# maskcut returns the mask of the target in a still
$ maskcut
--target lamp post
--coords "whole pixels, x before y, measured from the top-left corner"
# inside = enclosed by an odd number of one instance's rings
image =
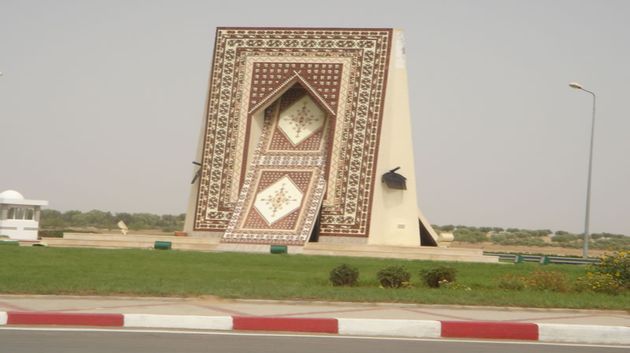
[[[569,85],[572,88],[586,92],[592,95],[593,99],[592,110],[592,121],[590,143],[589,163],[588,168],[587,190],[586,201],[585,223],[584,230],[583,258],[588,258],[588,243],[590,235],[589,230],[590,208],[591,181],[592,169],[593,151],[594,131],[595,123],[596,101],[596,97],[595,93],[589,90],[583,88],[581,84],[574,82],[569,83]]]

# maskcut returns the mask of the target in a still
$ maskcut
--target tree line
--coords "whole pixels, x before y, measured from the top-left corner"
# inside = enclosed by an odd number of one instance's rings
[[[86,212],[74,210],[63,212],[50,209],[46,209],[41,212],[40,223],[40,229],[52,230],[74,228],[85,228],[89,227],[101,229],[118,229],[117,223],[122,220],[129,229],[135,230],[150,229],[159,229],[166,232],[171,232],[183,229],[185,214],[173,215],[159,215],[147,213],[115,213],[98,210],[93,210]]]
[[[575,234],[561,230],[554,232],[548,229],[531,230],[514,228],[486,227],[475,227],[459,225],[433,225],[434,229],[439,232],[452,232],[456,241],[470,243],[491,242],[495,244],[510,246],[510,245],[537,246],[543,247],[548,246],[556,246],[570,248],[579,248],[583,247],[583,234]],[[626,250],[630,249],[630,237],[621,234],[603,233],[591,233],[589,241],[589,247],[597,249],[612,250]],[[544,240],[545,237],[549,237],[550,243]]]

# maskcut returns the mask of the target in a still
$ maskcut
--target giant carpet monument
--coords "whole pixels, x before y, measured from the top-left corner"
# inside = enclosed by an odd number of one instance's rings
[[[200,165],[191,189],[185,228],[187,234],[220,237],[220,247],[226,249],[253,249],[271,245],[285,245],[298,249],[309,242],[403,246],[436,245],[437,236],[418,210],[403,31],[392,29],[266,28],[218,28],[216,34],[205,114],[195,161]]]
[[[498,262],[498,256],[483,256],[483,249],[446,248],[448,236],[436,234],[418,209],[409,105],[404,40],[402,31],[390,29],[253,28],[219,28],[216,33],[206,106],[197,149],[184,230],[173,235],[64,233],[63,238],[42,238],[49,247],[151,248],[202,251],[284,252],[301,254],[482,262]]]

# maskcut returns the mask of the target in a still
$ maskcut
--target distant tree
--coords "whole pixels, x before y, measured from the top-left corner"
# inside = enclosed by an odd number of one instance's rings
[[[124,213],[117,213],[113,216],[116,220],[116,222],[121,221],[128,225],[132,223],[132,215],[128,213]]]
[[[552,242],[565,243],[575,242],[579,240],[579,238],[577,235],[566,232],[559,234],[556,231],[556,235],[555,235],[551,238]]]
[[[46,229],[57,228],[57,229],[66,227],[67,224],[61,212],[56,210],[49,209],[45,209],[41,211],[40,222],[40,229]]]
[[[70,226],[83,226],[81,217],[82,212],[77,210],[71,210],[63,213],[63,218],[67,225]]]
[[[110,212],[106,212],[98,210],[92,210],[82,215],[82,222],[88,226],[99,228],[109,229],[116,228],[116,224],[117,222],[114,217]]]
[[[541,229],[539,230],[535,230],[534,232],[536,236],[542,237],[547,236],[554,233],[551,230],[547,229]]]
[[[441,229],[445,232],[452,232],[455,228],[455,226],[453,225],[445,225],[444,227],[443,225]]]
[[[452,225],[432,225],[433,229],[440,232],[452,232],[455,227]]]
[[[475,229],[462,228],[458,228],[453,232],[455,241],[463,242],[476,243],[482,242],[488,240],[485,233]]]
[[[602,232],[604,233],[595,233],[591,234],[591,237],[594,239],[604,238],[615,239],[623,239],[625,236],[621,234],[617,234]]]

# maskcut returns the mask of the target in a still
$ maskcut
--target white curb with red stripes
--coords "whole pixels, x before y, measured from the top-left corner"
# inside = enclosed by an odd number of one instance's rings
[[[338,321],[338,334],[343,335],[368,336],[391,336],[421,338],[441,338],[441,321],[419,320],[406,320],[384,319],[352,319],[340,318]]]
[[[210,316],[176,315],[164,315],[142,314],[124,314],[124,322],[123,327],[136,327],[166,328],[189,329],[224,330],[233,330],[232,316]]]
[[[630,344],[630,327],[590,325],[577,325],[555,324],[538,324],[539,330],[539,341],[548,342],[579,343],[594,343],[617,344]]]
[[[524,340],[555,343],[572,343],[630,345],[630,327],[620,326],[581,325],[487,321],[449,321],[377,319],[272,317],[169,315],[139,314],[98,314],[51,312],[0,312],[0,325],[53,325],[76,326],[97,326],[139,328],[161,328],[229,331],[236,330],[282,331],[324,333],[353,336],[409,337],[414,338],[468,338]]]

